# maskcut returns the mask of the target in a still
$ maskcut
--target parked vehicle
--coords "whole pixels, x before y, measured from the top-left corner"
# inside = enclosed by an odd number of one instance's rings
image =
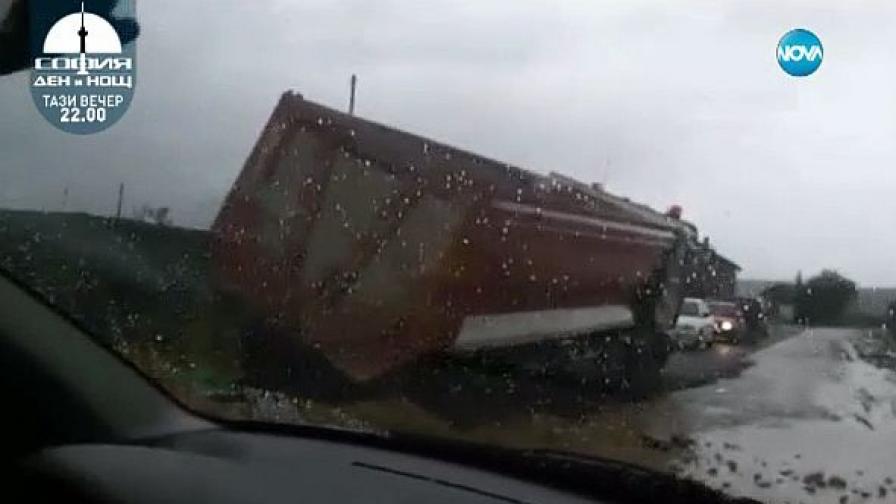
[[[221,289],[237,295],[259,311],[261,332],[277,332],[275,337],[255,337],[246,347],[263,343],[261,363],[278,374],[272,380],[296,380],[312,352],[352,382],[368,382],[431,356],[507,360],[534,369],[560,373],[582,367],[569,364],[570,356],[586,360],[595,380],[607,373],[621,372],[625,384],[658,377],[670,348],[667,332],[672,328],[680,301],[680,272],[688,241],[682,221],[560,175],[543,176],[314,104],[293,93],[284,94],[213,225],[215,266]]]
[[[714,326],[715,340],[733,343],[739,343],[745,329],[745,321],[742,312],[736,303],[724,301],[708,301],[707,304],[714,320]]]
[[[693,348],[709,345],[713,340],[715,332],[715,321],[707,304],[704,300],[697,298],[685,298],[682,303],[673,333],[673,339],[679,348]]]
[[[745,297],[737,299],[738,307],[743,316],[745,333],[750,339],[762,338],[768,336],[768,318],[767,314],[771,303],[762,298],[753,298]]]

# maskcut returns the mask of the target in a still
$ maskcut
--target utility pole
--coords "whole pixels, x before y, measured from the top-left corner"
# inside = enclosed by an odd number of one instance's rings
[[[63,192],[62,211],[65,211],[67,207],[67,203],[69,195],[69,188],[70,187],[66,186]]]
[[[116,220],[120,220],[121,218],[123,200],[124,188],[124,183],[120,183],[119,188],[118,195],[118,199],[116,215]]]
[[[350,92],[349,111],[349,115],[354,115],[355,103],[356,92],[357,80],[357,76],[353,73],[350,80]]]
[[[608,155],[605,159],[603,176],[602,185],[605,188],[607,184],[611,168],[611,160]]]

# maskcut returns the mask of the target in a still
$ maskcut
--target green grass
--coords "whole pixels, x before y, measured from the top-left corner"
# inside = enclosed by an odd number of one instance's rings
[[[236,340],[239,323],[233,312],[222,308],[210,284],[210,253],[208,232],[79,214],[14,211],[0,211],[0,269],[31,288],[60,310],[73,318],[105,345],[113,347],[166,384],[191,382],[210,389],[226,388],[240,377]]]

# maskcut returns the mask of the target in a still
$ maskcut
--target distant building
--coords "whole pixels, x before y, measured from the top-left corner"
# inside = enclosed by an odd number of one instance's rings
[[[782,281],[775,280],[743,279],[739,277],[736,287],[736,296],[738,297],[753,298],[763,296],[767,289]]]
[[[709,286],[710,297],[725,299],[733,299],[736,295],[737,275],[741,268],[733,261],[717,253],[714,253],[711,267],[715,274]]]
[[[766,311],[767,315],[783,321],[793,321],[795,317],[795,310],[794,306],[796,296],[794,283],[788,282],[774,282],[764,288],[761,293],[767,304]]]
[[[685,288],[687,296],[709,299],[732,299],[736,297],[737,275],[741,268],[734,262],[715,251],[710,245],[708,239],[704,239],[702,243],[695,249],[689,258],[686,266],[689,271],[685,281]]]

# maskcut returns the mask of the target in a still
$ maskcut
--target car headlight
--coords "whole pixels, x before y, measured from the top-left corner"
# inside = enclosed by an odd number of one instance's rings
[[[724,331],[729,331],[733,329],[733,324],[729,321],[723,321],[721,324],[721,329]]]

